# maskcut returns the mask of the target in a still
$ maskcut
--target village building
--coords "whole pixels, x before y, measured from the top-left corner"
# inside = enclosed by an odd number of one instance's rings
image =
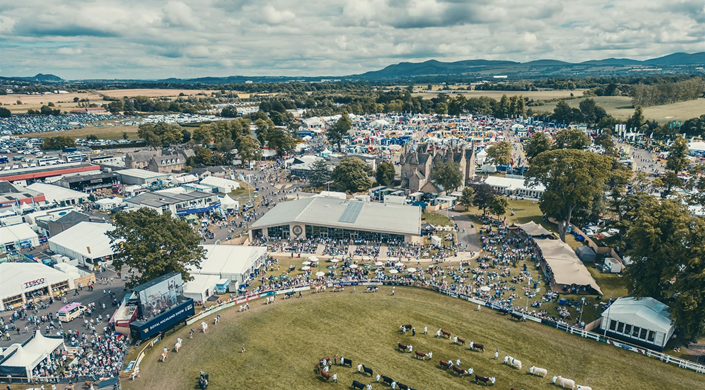
[[[439,148],[428,144],[421,144],[416,149],[412,149],[407,145],[402,152],[400,157],[401,171],[401,187],[407,189],[411,192],[438,193],[443,192],[443,190],[431,182],[431,173],[435,165],[444,162],[452,161],[458,164],[463,176],[462,185],[467,184],[468,180],[472,179],[475,174],[475,159],[474,148],[472,145],[448,146],[443,148]]]

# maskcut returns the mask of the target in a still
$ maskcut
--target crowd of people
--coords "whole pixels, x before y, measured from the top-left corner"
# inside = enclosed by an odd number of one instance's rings
[[[447,262],[447,258],[455,253],[452,248],[442,248],[428,260],[421,261],[416,253],[422,253],[428,249],[414,244],[387,247],[388,258],[379,259],[371,255],[369,261],[355,260],[351,257],[342,257],[338,263],[327,266],[324,276],[316,276],[313,269],[300,274],[289,274],[293,267],[282,275],[277,259],[271,257],[257,272],[258,283],[253,283],[246,293],[252,294],[307,285],[319,281],[336,284],[373,281],[387,284],[411,285],[428,288],[477,299],[492,305],[565,324],[580,326],[577,316],[571,316],[571,309],[579,313],[581,305],[571,301],[561,302],[561,294],[544,287],[551,276],[540,267],[538,249],[531,238],[499,221],[489,217],[483,217],[483,227],[479,229],[483,253],[470,260],[465,260],[456,265]],[[303,254],[314,253],[318,244],[323,244],[330,255],[345,248],[345,243],[333,240],[309,240],[293,242],[274,241],[267,244],[271,252],[288,252],[292,258],[299,258]],[[412,252],[417,256],[389,256]],[[355,258],[363,258],[367,252],[363,249]],[[408,272],[409,267],[419,267],[413,272]],[[360,246],[369,249],[375,245]],[[589,301],[585,302],[589,305],[594,305]]]

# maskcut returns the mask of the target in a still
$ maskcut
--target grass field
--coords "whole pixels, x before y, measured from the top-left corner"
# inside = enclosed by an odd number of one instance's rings
[[[422,223],[429,223],[433,225],[446,226],[454,225],[453,223],[449,218],[442,214],[434,212],[424,212],[422,215]]]
[[[43,138],[59,136],[66,136],[77,139],[78,138],[85,138],[90,135],[96,135],[99,139],[114,140],[123,138],[123,133],[127,132],[129,140],[140,139],[137,135],[138,126],[88,126],[84,128],[60,131],[39,133],[32,133],[20,135],[21,137],[34,138],[36,137]]]
[[[683,121],[691,118],[698,117],[705,114],[705,99],[701,99],[675,103],[666,105],[646,107],[643,111],[645,119],[651,120],[652,119],[662,123],[668,121],[675,120],[679,120]],[[631,100],[631,98],[622,96],[612,96],[608,97],[594,97],[596,104],[602,107],[611,115],[618,119],[624,120],[631,116],[634,110]],[[535,110],[546,111],[553,111],[557,103],[553,102],[540,106],[531,107]],[[580,102],[584,99],[571,99],[566,101],[571,107],[578,107]]]
[[[356,364],[363,363],[377,372],[418,389],[450,389],[483,388],[466,378],[458,378],[437,367],[439,359],[460,359],[462,368],[474,367],[475,373],[498,378],[494,388],[553,389],[550,379],[551,375],[563,375],[595,389],[702,389],[702,375],[606,345],[577,337],[536,323],[518,323],[487,309],[478,312],[474,304],[420,289],[398,288],[395,297],[389,296],[390,288],[385,287],[377,294],[351,293],[351,287],[340,293],[305,294],[303,299],[278,300],[274,305],[263,306],[261,301],[255,301],[250,312],[238,313],[232,309],[221,312],[221,324],[211,325],[207,334],[197,332],[192,340],[188,339],[188,327],[168,336],[146,355],[141,364],[141,379],[123,382],[124,389],[196,389],[199,370],[210,372],[210,389],[345,389],[354,379],[369,384],[373,379],[358,374],[355,368],[333,367],[331,371],[338,374],[339,384],[325,383],[312,369],[322,356],[345,356]],[[452,345],[449,341],[431,336],[441,327],[459,336],[485,345],[486,353],[471,352],[465,347]],[[397,342],[414,345],[414,350],[425,352],[433,351],[433,361],[417,361],[409,354],[396,351]],[[172,347],[177,336],[185,340],[181,352],[173,353],[165,363],[158,362],[159,351],[165,346]],[[496,348],[501,356],[510,355],[522,361],[523,370],[514,370],[492,359]],[[529,376],[527,372],[531,365],[547,368],[550,374],[545,378]],[[400,335],[399,326],[408,323],[415,325],[417,337]],[[420,334],[424,326],[428,326],[429,336]],[[245,343],[247,353],[240,353],[240,346]],[[375,389],[387,387],[374,385]]]

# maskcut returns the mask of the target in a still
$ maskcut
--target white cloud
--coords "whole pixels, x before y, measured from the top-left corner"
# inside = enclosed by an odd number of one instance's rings
[[[190,7],[182,2],[171,1],[161,8],[164,13],[163,21],[170,27],[180,27],[199,28],[201,23]]]
[[[62,47],[58,49],[57,48],[56,53],[62,55],[78,55],[82,54],[82,50],[81,48],[67,47]]]
[[[433,59],[448,61],[482,58],[521,61],[548,58],[574,62],[611,57],[649,58],[680,51],[705,51],[705,7],[702,0],[623,2],[600,0],[573,2],[506,0],[330,0],[314,3],[302,0],[268,0],[261,2],[237,0],[84,0],[25,0],[21,2],[0,3],[0,67],[5,75],[53,73],[66,78],[111,77],[138,78],[193,77],[200,75],[343,75],[381,68],[392,63]]]
[[[294,13],[288,10],[277,10],[273,5],[267,5],[262,8],[259,20],[266,24],[275,25],[281,24],[293,20],[296,16]]]

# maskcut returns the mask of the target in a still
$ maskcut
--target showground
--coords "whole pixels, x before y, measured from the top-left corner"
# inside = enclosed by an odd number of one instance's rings
[[[273,304],[265,305],[264,298],[250,302],[251,310],[238,312],[237,306],[217,313],[221,316],[218,324],[213,324],[215,314],[204,319],[210,324],[205,334],[197,323],[170,334],[147,353],[140,363],[140,377],[133,381],[123,380],[124,389],[197,389],[200,370],[210,373],[209,389],[349,389],[353,381],[372,385],[372,389],[387,389],[391,386],[376,382],[376,375],[381,374],[416,389],[450,389],[485,388],[467,376],[461,377],[439,367],[439,361],[460,360],[460,367],[477,375],[497,378],[494,387],[501,389],[553,389],[552,376],[561,376],[595,389],[694,389],[702,387],[703,375],[604,344],[585,339],[529,321],[521,322],[484,307],[478,311],[477,305],[418,288],[396,287],[392,297],[392,287],[381,287],[378,293],[370,293],[360,285],[354,291],[347,286],[344,291],[315,293],[306,290],[301,298],[279,296]],[[333,365],[328,372],[337,374],[338,384],[327,381],[313,369],[324,356],[352,359],[352,367]],[[398,348],[399,343],[413,346],[413,351],[433,352],[432,360],[420,360]],[[549,372],[545,377],[533,376],[528,372],[531,366],[544,368]],[[504,355],[522,361],[521,370],[504,363]],[[357,364],[372,368],[374,376],[358,373]],[[454,335],[450,339],[435,337],[439,327]],[[416,333],[401,334],[400,325],[412,324]],[[468,349],[470,341],[484,345],[485,352]],[[171,350],[167,361],[159,362],[164,346]],[[178,337],[184,340],[178,353],[172,351]],[[465,339],[465,345],[453,344],[454,336]],[[189,340],[190,328],[196,331]],[[241,352],[241,344],[246,345],[246,352]],[[424,327],[428,327],[428,334],[423,334]]]

